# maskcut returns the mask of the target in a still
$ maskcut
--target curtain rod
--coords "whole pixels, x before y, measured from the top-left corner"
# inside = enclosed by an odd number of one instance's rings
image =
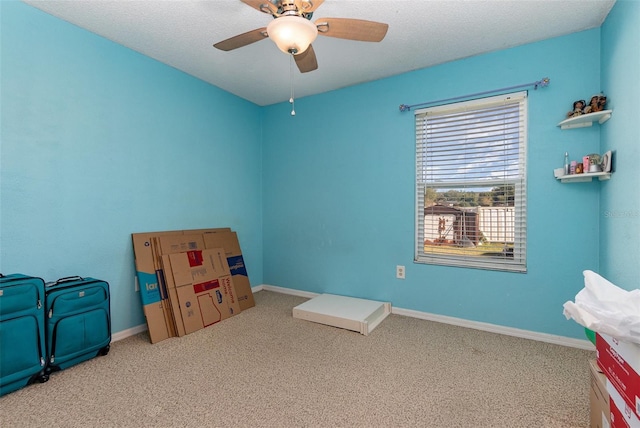
[[[408,111],[415,107],[420,107],[431,104],[436,104],[468,98],[472,98],[472,97],[510,90],[523,88],[533,86],[536,91],[538,86],[543,87],[548,86],[550,80],[547,76],[541,80],[529,83],[508,87],[486,91],[472,94],[465,95],[457,97],[426,102],[412,105],[401,104],[399,107],[400,112]]]

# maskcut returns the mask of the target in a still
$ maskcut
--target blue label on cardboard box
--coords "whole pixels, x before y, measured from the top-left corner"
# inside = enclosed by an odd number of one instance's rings
[[[231,275],[239,275],[248,276],[247,272],[242,255],[238,255],[240,256],[236,256],[228,257],[227,259],[230,269]]]
[[[161,296],[157,281],[157,275],[144,272],[137,271],[137,275],[139,286],[142,303],[145,306],[149,304],[156,303],[161,301]]]

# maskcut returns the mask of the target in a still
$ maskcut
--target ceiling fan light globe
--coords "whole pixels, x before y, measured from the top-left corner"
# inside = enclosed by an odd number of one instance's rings
[[[298,54],[303,53],[316,38],[318,33],[316,26],[307,19],[297,16],[282,16],[271,21],[267,27],[267,33],[270,39],[272,39],[279,49],[285,53],[291,53]]]

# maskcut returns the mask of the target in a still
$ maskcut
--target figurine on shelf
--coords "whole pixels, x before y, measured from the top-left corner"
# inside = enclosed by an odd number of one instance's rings
[[[591,154],[587,155],[589,158],[589,168],[587,172],[593,173],[602,171],[601,170],[601,156],[598,154]]]
[[[599,111],[601,111],[605,110],[605,107],[607,102],[607,98],[605,95],[601,94],[598,97],[598,105]]]
[[[570,118],[579,116],[583,114],[583,111],[586,105],[586,104],[585,100],[578,100],[573,103],[573,110],[567,113],[567,118]]]
[[[598,100],[598,95],[593,95],[590,100],[589,105],[584,108],[584,113],[586,114],[593,113],[599,111]]]
[[[599,112],[604,110],[606,104],[607,98],[603,94],[599,94],[591,97],[589,105],[584,108],[584,114]]]

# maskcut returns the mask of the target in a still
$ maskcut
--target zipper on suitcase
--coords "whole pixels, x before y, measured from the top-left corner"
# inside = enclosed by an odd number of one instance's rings
[[[44,353],[42,347],[41,343],[40,332],[38,332],[38,346],[40,358],[40,364],[43,369],[46,365],[46,358],[45,351]]]
[[[54,326],[54,329],[52,337],[51,346],[52,349],[50,350],[51,354],[49,357],[49,364],[53,364],[55,360],[55,351],[57,332],[57,322]]]
[[[97,279],[93,279],[85,282],[76,282],[70,281],[66,284],[64,282],[60,284],[58,284],[54,282],[47,284],[45,284],[45,290],[48,288],[58,285],[59,286],[54,289],[56,291],[71,287],[74,287],[80,284],[84,286],[85,285],[96,283],[105,282],[105,281]],[[82,279],[78,278],[79,281]]]

